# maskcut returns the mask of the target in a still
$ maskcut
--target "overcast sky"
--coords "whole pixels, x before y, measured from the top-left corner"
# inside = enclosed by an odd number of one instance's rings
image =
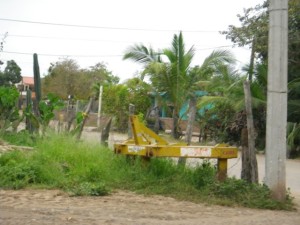
[[[3,52],[0,52],[0,59],[5,61],[14,59],[21,68],[23,76],[33,76],[33,53],[38,53],[41,74],[46,75],[51,62],[56,62],[66,57],[76,60],[82,69],[93,66],[98,62],[105,62],[108,69],[121,78],[121,82],[131,77],[142,68],[132,61],[123,61],[122,57],[126,48],[136,43],[142,43],[147,46],[151,45],[155,49],[162,49],[170,46],[174,34],[178,34],[182,30],[187,50],[193,45],[196,49],[196,54],[193,60],[193,65],[200,65],[205,57],[209,55],[214,49],[221,49],[224,45],[223,49],[231,49],[241,64],[248,63],[251,52],[246,48],[231,48],[232,43],[218,32],[226,29],[231,24],[239,25],[237,14],[243,14],[243,8],[253,7],[264,0],[210,0],[206,1],[194,0],[88,0],[81,1],[77,0],[0,0],[0,39],[3,39],[5,33],[9,33],[4,42]]]

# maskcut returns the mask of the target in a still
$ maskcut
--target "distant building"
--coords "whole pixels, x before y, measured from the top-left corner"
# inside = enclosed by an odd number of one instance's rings
[[[23,76],[21,81],[17,84],[16,84],[18,91],[19,89],[20,95],[20,99],[19,106],[21,107],[25,105],[26,101],[26,94],[27,90],[31,90],[31,94],[32,100],[35,100],[34,83],[34,78],[32,77],[27,77]]]

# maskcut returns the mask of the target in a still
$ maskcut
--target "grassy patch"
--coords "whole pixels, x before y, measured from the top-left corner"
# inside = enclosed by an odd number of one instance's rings
[[[33,146],[35,142],[36,138],[31,134],[27,131],[25,130],[23,130],[17,133],[15,132],[6,132],[0,133],[0,139],[2,139],[10,143],[11,144],[16,145],[29,146]]]
[[[17,189],[27,187],[37,187],[58,188],[68,192],[71,195],[88,195],[99,196],[109,194],[112,190],[119,189],[124,189],[133,191],[144,194],[158,194],[195,202],[204,202],[213,204],[230,205],[236,205],[256,208],[279,209],[291,210],[293,207],[292,201],[289,195],[284,203],[274,201],[271,197],[270,191],[266,186],[253,184],[249,184],[241,180],[229,179],[222,183],[216,181],[216,169],[206,162],[194,168],[185,168],[181,166],[177,166],[171,159],[163,158],[152,158],[150,162],[146,162],[141,158],[127,158],[121,155],[115,155],[111,150],[96,144],[87,143],[75,140],[72,136],[52,134],[35,141],[35,150],[28,152],[15,151],[6,153],[0,156],[0,188],[10,188]]]

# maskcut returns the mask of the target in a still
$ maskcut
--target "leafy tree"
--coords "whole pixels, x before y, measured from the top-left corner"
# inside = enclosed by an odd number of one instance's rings
[[[267,84],[267,71],[268,47],[268,24],[269,20],[267,8],[268,6],[268,1],[266,1],[262,4],[245,10],[243,15],[238,15],[241,25],[242,26],[236,26],[230,25],[227,31],[221,32],[236,45],[241,46],[247,46],[252,45],[252,49],[257,57],[258,66],[256,66],[257,70],[261,74],[260,77],[256,76],[256,85],[266,90]],[[300,77],[300,50],[299,52],[300,44],[299,40],[300,36],[300,0],[289,0],[288,19],[288,82],[289,80],[288,89],[289,87],[288,96],[288,122],[297,124],[300,120],[300,111],[298,110],[300,105],[300,98],[299,85],[298,85]],[[289,138],[290,134],[288,132],[288,140],[295,140],[300,139],[300,135],[296,132],[292,132],[293,135],[299,135],[298,137]],[[287,129],[291,131],[293,129]]]
[[[106,67],[105,63],[98,63],[88,69],[81,69],[75,60],[69,59],[65,59],[65,60],[57,62],[50,67],[48,73],[43,80],[43,90],[44,94],[51,93],[57,94],[60,98],[65,99],[70,95],[74,96],[75,98],[82,99],[87,99],[91,96],[95,94],[93,88],[95,83],[101,84],[108,83],[115,84],[119,82],[119,78],[113,75]]]
[[[209,132],[210,136],[214,138],[217,142],[221,142],[228,141],[228,135],[226,129],[234,117],[235,113],[241,111],[244,107],[244,96],[242,83],[243,79],[240,75],[232,66],[223,64],[218,66],[212,76],[207,80],[203,83],[202,81],[203,88],[208,94],[207,96],[203,96],[198,103],[198,107],[203,109],[200,114],[200,126],[204,131]],[[203,135],[206,136],[205,132]]]
[[[128,129],[129,104],[135,105],[135,110],[136,114],[141,114],[145,115],[151,103],[148,94],[150,87],[147,83],[143,81],[138,78],[133,78],[128,80],[123,84],[112,85],[108,85],[104,86],[103,91],[103,97],[102,104],[103,102],[102,108],[104,113],[108,115],[113,115],[115,120],[115,125],[118,130],[124,132]]]
[[[113,75],[111,71],[109,71],[104,63],[98,63],[94,66],[92,66],[88,69],[84,69],[80,75],[78,80],[77,81],[78,84],[75,86],[80,87],[82,87],[82,85],[90,88],[86,89],[88,90],[83,91],[85,96],[89,96],[94,95],[97,99],[99,95],[99,89],[100,85],[104,86],[107,85],[118,84],[120,79],[119,78],[119,77]]]
[[[137,114],[141,114],[145,115],[151,104],[150,98],[149,97],[149,93],[151,90],[151,86],[147,83],[140,79],[136,77],[136,78],[129,79],[123,83],[128,88],[129,96],[129,103],[135,105],[135,109],[137,113]]]
[[[7,61],[7,64],[3,72],[1,70],[0,73],[0,86],[10,86],[20,82],[22,80],[21,73],[21,69],[14,60],[9,60],[11,61]]]
[[[57,94],[60,98],[65,99],[67,99],[68,95],[75,95],[75,86],[76,76],[77,78],[80,71],[79,70],[79,65],[74,60],[70,59],[65,59],[65,60],[57,62],[56,63],[51,65],[48,72],[48,75],[45,76],[43,80],[43,92],[45,96],[49,93],[53,93]]]
[[[257,57],[262,64],[267,64],[268,48],[268,13],[267,9],[268,5],[268,1],[265,1],[263,4],[244,10],[244,15],[237,15],[241,23],[241,26],[230,25],[227,31],[221,32],[226,35],[226,38],[231,40],[235,45],[242,46],[247,46],[251,45]],[[299,40],[300,36],[300,0],[289,0],[288,25],[289,30],[288,51],[288,78],[289,82],[293,82],[296,79],[300,79],[300,51],[298,51],[300,44]],[[300,113],[294,113],[295,100],[300,100],[300,93],[297,93],[289,91],[288,100],[289,98],[288,107],[288,122],[300,122]],[[252,44],[254,40],[254,46]]]

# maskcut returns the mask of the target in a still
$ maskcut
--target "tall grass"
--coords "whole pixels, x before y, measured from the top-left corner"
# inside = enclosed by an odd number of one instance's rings
[[[177,166],[171,159],[161,158],[154,158],[147,162],[141,158],[131,158],[121,155],[116,155],[108,148],[95,144],[79,141],[68,135],[49,134],[49,135],[36,140],[34,150],[30,152],[13,151],[0,156],[0,188],[11,188],[16,189],[28,187],[59,188],[73,195],[105,195],[116,189],[120,189],[129,190],[144,194],[160,194],[166,196],[170,196],[179,199],[216,204],[229,205],[240,205],[248,207],[275,209],[292,209],[293,205],[290,197],[283,203],[277,202],[271,198],[270,192],[268,188],[261,185],[249,184],[241,180],[229,179],[222,183],[216,181],[216,169],[207,162],[194,168],[186,168],[181,166]]]

